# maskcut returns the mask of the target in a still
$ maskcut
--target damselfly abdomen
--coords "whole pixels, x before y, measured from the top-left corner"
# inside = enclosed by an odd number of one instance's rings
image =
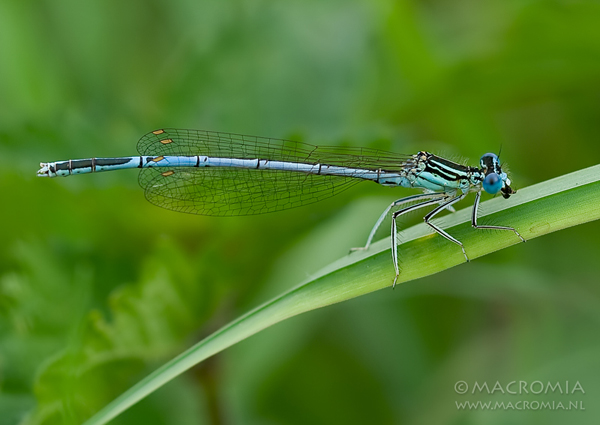
[[[469,192],[477,192],[472,215],[472,227],[480,229],[511,230],[524,242],[520,234],[513,227],[477,225],[477,214],[482,190],[508,198],[515,192],[506,173],[502,171],[498,156],[492,153],[482,155],[479,167],[465,166],[423,151],[413,155],[402,155],[366,148],[318,147],[303,143],[276,139],[217,132],[177,129],[160,129],[144,135],[138,143],[138,156],[115,158],[94,158],[41,163],[37,176],[52,177],[133,168],[140,168],[139,183],[144,188],[146,198],[155,205],[179,212],[217,216],[235,216],[267,213],[306,205],[332,196],[362,181],[369,180],[385,186],[421,189],[423,193],[403,198],[394,202],[384,210],[372,230],[363,249],[368,248],[382,222],[392,209],[406,205],[392,213],[391,244],[393,263],[395,271],[394,287],[399,275],[397,244],[397,219],[400,215],[427,206],[436,206],[424,218],[425,222],[446,239],[460,246],[467,262],[468,257],[462,243],[430,221],[437,214],[444,209],[453,210],[452,205],[466,197]]]

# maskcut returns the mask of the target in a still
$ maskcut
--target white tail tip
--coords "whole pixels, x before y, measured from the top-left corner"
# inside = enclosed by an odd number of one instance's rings
[[[40,163],[40,167],[41,167],[37,172],[37,176],[40,177],[50,177],[50,171],[49,164],[47,163]]]

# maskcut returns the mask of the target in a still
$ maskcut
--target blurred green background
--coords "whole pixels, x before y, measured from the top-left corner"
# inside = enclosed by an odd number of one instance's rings
[[[98,156],[134,155],[138,137],[160,127],[196,128],[302,140],[313,144],[367,146],[408,153],[424,149],[477,163],[482,153],[501,149],[516,189],[600,162],[600,5],[597,1],[475,0],[320,0],[194,0],[150,1],[1,0],[0,11],[0,424],[78,424],[161,364],[240,314],[294,285],[364,241],[377,216],[390,201],[413,192],[364,184],[333,199],[295,210],[255,217],[217,218],[177,214],[146,203],[135,170],[51,180],[35,178],[39,162]],[[114,424],[366,424],[599,423],[600,371],[599,223],[594,222],[518,245],[434,276],[290,319],[243,342],[189,371],[114,420]],[[586,394],[457,395],[455,383],[536,382],[580,382]],[[456,401],[581,401],[586,411],[459,410]],[[420,222],[420,216],[412,216],[403,225]]]

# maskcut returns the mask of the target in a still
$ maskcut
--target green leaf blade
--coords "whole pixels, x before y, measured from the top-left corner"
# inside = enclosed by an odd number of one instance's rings
[[[161,367],[128,390],[87,421],[85,425],[97,425],[106,423],[123,411],[180,374],[211,356],[260,331],[287,318],[312,310],[343,301],[380,289],[391,286],[394,275],[389,248],[389,239],[387,238],[372,245],[369,251],[353,253],[329,265],[307,281],[256,308],[225,326]],[[497,198],[481,203],[485,214],[480,217],[480,223],[514,226],[527,241],[568,227],[600,219],[600,164],[523,189],[508,200]],[[402,269],[398,284],[437,273],[465,262],[462,252],[453,244],[431,233],[428,226],[423,223],[402,231],[401,237],[404,242],[400,248]],[[472,230],[470,223],[470,208],[466,208],[444,219],[444,229],[463,242],[470,258],[474,259],[522,242],[512,231]]]

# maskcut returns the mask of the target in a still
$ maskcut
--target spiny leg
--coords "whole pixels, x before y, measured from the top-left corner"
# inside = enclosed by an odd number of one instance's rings
[[[477,217],[480,200],[481,192],[477,192],[475,201],[472,212],[472,220],[471,218],[472,227],[478,229],[489,229],[504,230],[508,230],[513,231],[523,242],[527,242],[519,233],[515,228],[506,226],[482,225],[477,225]]]
[[[398,206],[407,203],[423,199],[438,198],[442,197],[440,193],[424,193],[420,194],[409,196],[395,201],[388,206],[383,212],[378,219],[371,231],[369,235],[365,247],[359,247],[351,248],[350,252],[361,250],[367,250],[372,242],[373,239],[378,229],[384,220],[391,209]]]
[[[427,206],[437,204],[448,198],[448,195],[444,193],[437,193],[435,194],[424,194],[428,197],[423,196],[422,198],[433,198],[434,195],[436,198],[413,205],[407,207],[397,211],[392,214],[391,235],[391,249],[394,268],[396,274],[393,283],[393,287],[394,289],[399,276],[398,255],[396,234],[397,236],[397,225],[396,220],[399,216],[414,210]]]
[[[441,211],[451,205],[465,198],[468,193],[463,193],[441,204],[436,208],[430,212],[424,217],[424,221],[430,226],[439,234],[448,240],[460,246],[467,262],[469,261],[469,259],[462,243],[453,237],[436,225],[428,221]]]

